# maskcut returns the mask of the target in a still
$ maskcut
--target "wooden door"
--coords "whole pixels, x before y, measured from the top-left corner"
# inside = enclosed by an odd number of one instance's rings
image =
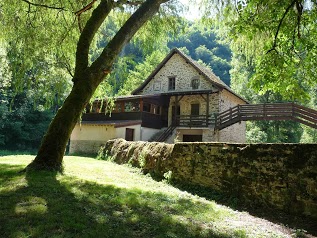
[[[191,115],[198,116],[199,114],[199,106],[201,105],[197,104],[191,104]]]
[[[180,106],[177,106],[176,110],[175,111],[175,106],[172,106],[172,124],[175,125],[179,125],[180,108]]]
[[[129,141],[133,141],[134,139],[134,129],[128,128],[126,128],[125,139],[125,140]]]

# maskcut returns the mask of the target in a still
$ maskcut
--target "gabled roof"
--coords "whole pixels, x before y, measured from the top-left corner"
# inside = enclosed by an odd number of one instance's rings
[[[176,48],[175,48],[170,51],[170,52],[156,68],[140,86],[132,92],[132,95],[135,95],[145,88],[145,87],[161,69],[174,54],[178,54],[188,63],[193,67],[201,74],[210,82],[218,88],[221,89],[225,89],[239,98],[244,101],[247,102],[247,101],[237,94],[231,90],[229,86],[228,86],[218,77],[208,68],[205,67],[199,64],[199,63]]]

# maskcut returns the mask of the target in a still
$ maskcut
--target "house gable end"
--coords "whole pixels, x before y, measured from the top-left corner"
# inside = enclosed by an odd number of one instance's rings
[[[216,90],[222,87],[212,81],[198,68],[192,63],[192,59],[186,56],[178,50],[174,48],[170,53],[158,66],[144,82],[140,87],[133,91],[133,94],[157,94],[162,93],[187,91],[196,90]]]

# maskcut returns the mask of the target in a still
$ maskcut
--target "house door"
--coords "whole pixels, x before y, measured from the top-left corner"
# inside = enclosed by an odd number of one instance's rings
[[[189,121],[190,126],[201,126],[202,123],[200,118],[199,117],[199,113],[200,115],[199,111],[200,105],[198,104],[191,104],[191,108],[190,123]]]
[[[162,118],[162,125],[163,127],[167,127],[168,125],[168,108],[164,107],[162,107],[161,120]]]
[[[125,139],[125,140],[129,141],[133,141],[134,139],[134,129],[128,128],[126,128]]]
[[[175,111],[175,106],[172,106],[172,125],[179,125],[180,108],[180,106],[177,106],[176,110]]]
[[[197,104],[191,104],[191,115],[194,116],[198,116],[199,114],[199,106],[201,105]]]

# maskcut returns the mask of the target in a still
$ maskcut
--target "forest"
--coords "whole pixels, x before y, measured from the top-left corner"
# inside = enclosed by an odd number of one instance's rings
[[[189,56],[208,67],[219,77],[236,92],[251,103],[294,102],[313,108],[317,107],[317,88],[306,84],[301,84],[303,92],[298,92],[298,97],[276,90],[272,87],[267,90],[262,90],[252,76],[258,63],[238,46],[238,42],[227,36],[227,30],[216,24],[207,23],[201,20],[189,20],[178,16],[176,20],[178,27],[172,30],[163,29],[159,40],[155,40],[155,34],[136,37],[125,46],[114,63],[111,73],[105,81],[101,83],[91,100],[120,95],[129,95],[131,91],[140,85],[171,49],[176,47]],[[70,61],[64,53],[58,57],[52,52],[42,55],[36,52],[30,57],[31,48],[26,48],[19,44],[19,38],[14,42],[5,43],[0,41],[0,59],[2,67],[0,69],[0,116],[1,120],[0,133],[0,149],[19,150],[36,150],[49,124],[57,110],[61,106],[71,89],[72,66]],[[247,122],[247,142],[254,143],[277,143],[281,142],[298,143],[317,142],[317,131],[292,121],[261,121],[261,122]],[[112,17],[103,27],[94,44],[91,59],[95,59],[114,33],[118,31],[120,26],[120,18]],[[296,76],[300,82],[304,76],[299,72]],[[41,47],[42,42],[38,42],[34,47]]]

